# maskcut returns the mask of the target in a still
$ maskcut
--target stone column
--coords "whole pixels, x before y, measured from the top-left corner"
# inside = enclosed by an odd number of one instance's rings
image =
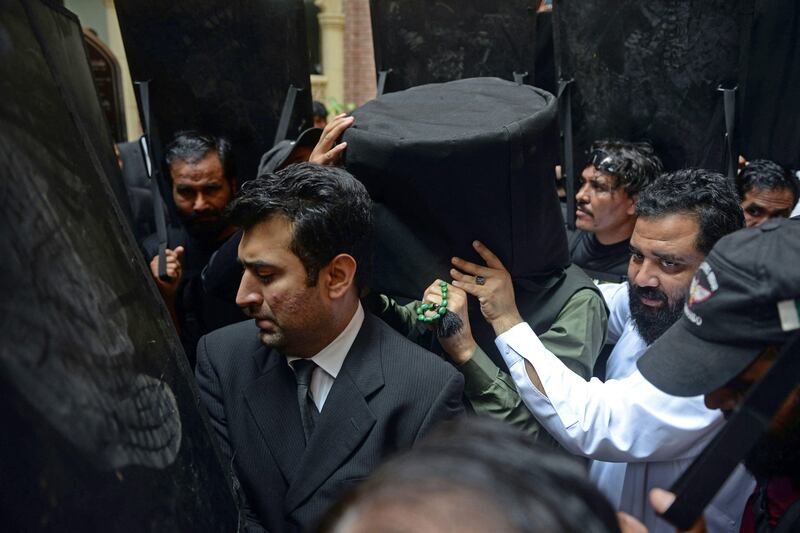
[[[119,24],[113,0],[103,0],[106,13],[108,36],[108,45],[116,57],[120,65],[124,106],[128,141],[136,140],[142,133],[142,128],[140,123],[137,104],[123,43]]]
[[[344,103],[344,34],[345,18],[342,6],[343,0],[315,0],[315,4],[321,9],[318,18],[320,29],[320,40],[323,75],[327,78],[326,95],[335,99],[340,103]]]

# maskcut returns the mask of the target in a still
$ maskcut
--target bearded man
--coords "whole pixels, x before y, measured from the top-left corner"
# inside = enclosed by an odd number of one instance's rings
[[[206,330],[203,324],[202,293],[199,282],[200,274],[212,255],[236,230],[222,214],[236,193],[238,181],[230,142],[223,137],[217,137],[194,131],[178,132],[167,147],[165,157],[169,170],[173,201],[180,220],[180,225],[167,227],[168,245],[165,256],[168,279],[159,279],[158,235],[154,234],[146,238],[142,244],[144,255],[149,262],[151,273],[179,332],[190,363],[194,366],[194,355],[198,339]]]
[[[782,347],[790,341],[800,328],[800,270],[795,267],[800,258],[800,221],[777,218],[722,239],[716,246],[696,274],[692,284],[693,297],[687,303],[680,320],[651,347],[638,363],[641,373],[659,389],[677,396],[704,395],[708,409],[719,409],[726,417],[739,407],[752,387],[763,379],[775,363]],[[800,526],[800,376],[784,374],[794,386],[774,414],[766,431],[745,458],[744,464],[758,481],[758,487],[743,510],[742,532],[797,531]],[[671,499],[662,491],[660,495],[652,494],[653,503],[663,512]],[[784,357],[797,357],[797,353],[790,353]]]
[[[617,343],[608,360],[606,383],[595,378],[587,382],[568,370],[543,344],[521,318],[516,306],[510,275],[492,252],[477,242],[475,248],[487,263],[486,267],[454,258],[453,285],[480,299],[481,312],[495,330],[497,344],[525,405],[566,450],[592,458],[591,477],[616,507],[642,520],[651,531],[672,531],[666,523],[659,521],[647,501],[648,488],[669,486],[705,446],[723,423],[723,416],[705,408],[702,397],[676,398],[661,392],[641,376],[636,367],[636,359],[680,316],[693,275],[717,240],[745,225],[732,184],[720,174],[698,169],[688,169],[662,175],[640,193],[636,206],[638,216],[631,239],[631,255],[627,283],[601,286],[609,310],[608,341]],[[708,509],[705,517],[712,530],[726,530],[737,525],[746,495],[752,486],[752,480],[739,470]]]

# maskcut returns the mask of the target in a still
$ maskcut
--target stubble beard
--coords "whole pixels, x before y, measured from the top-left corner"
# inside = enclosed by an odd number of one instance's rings
[[[271,331],[259,330],[259,338],[261,342],[265,347],[270,348],[276,349],[280,351],[285,345],[285,339],[283,333],[279,330],[275,331]]]

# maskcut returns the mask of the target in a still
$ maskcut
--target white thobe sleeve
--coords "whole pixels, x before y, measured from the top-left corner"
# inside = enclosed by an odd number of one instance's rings
[[[624,330],[626,318],[625,313],[628,309],[627,303],[629,287],[627,283],[604,283],[597,285],[609,310],[606,343],[613,344],[619,340]]]
[[[498,337],[496,342],[523,401],[541,423],[568,451],[602,461],[620,462],[661,461],[681,459],[696,456],[707,444],[724,422],[720,413],[706,408],[702,396],[683,398],[667,395],[653,386],[637,371],[624,379],[602,382],[595,378],[588,382],[572,372],[544,347],[528,324],[523,322]],[[534,388],[525,368],[525,359],[534,367],[549,398]]]

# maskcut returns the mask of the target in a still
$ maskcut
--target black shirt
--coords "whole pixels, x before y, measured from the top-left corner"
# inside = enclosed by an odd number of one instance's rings
[[[630,258],[629,239],[609,245],[605,245],[599,242],[594,233],[578,230],[568,233],[570,254],[573,262],[582,268],[590,277],[609,282],[621,282],[627,280],[627,270]]]

